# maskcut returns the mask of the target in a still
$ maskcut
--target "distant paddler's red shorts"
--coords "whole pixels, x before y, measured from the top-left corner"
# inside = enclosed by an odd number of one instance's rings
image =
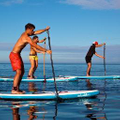
[[[15,53],[11,52],[9,56],[11,64],[13,71],[17,71],[15,70],[19,69],[21,70],[24,69],[24,65],[21,57],[19,53]]]

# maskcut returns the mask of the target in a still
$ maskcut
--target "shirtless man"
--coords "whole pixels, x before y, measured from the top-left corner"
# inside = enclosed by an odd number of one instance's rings
[[[35,79],[34,74],[34,73],[36,70],[38,66],[38,58],[37,53],[41,53],[45,54],[43,52],[39,50],[34,47],[31,46],[30,49],[29,59],[31,64],[31,67],[28,74],[28,78],[31,79]],[[43,40],[39,40],[38,37],[39,36],[34,36],[33,38],[33,42],[37,44],[37,43],[41,43],[45,41],[46,39],[45,37]]]
[[[46,52],[49,54],[53,53],[52,52],[51,50],[44,49],[43,47],[39,46],[32,41],[30,37],[32,35],[40,34],[50,29],[50,27],[46,27],[45,29],[34,31],[35,27],[33,24],[29,23],[25,26],[25,32],[23,33],[22,34],[16,43],[11,53],[10,54],[9,59],[10,57],[11,66],[12,64],[13,71],[16,71],[16,75],[15,75],[13,83],[13,87],[11,93],[16,94],[22,94],[26,92],[22,91],[19,89],[20,83],[24,74],[24,66],[21,56],[21,52],[23,48],[25,48],[26,45],[29,44],[37,49],[41,51]]]
[[[95,50],[96,47],[103,47],[101,46],[105,45],[105,43],[101,44],[97,44],[99,43],[97,41],[93,42],[93,43],[88,52],[85,58],[86,60],[87,66],[88,64],[86,76],[90,76],[91,66],[92,62],[91,64],[91,60],[94,54],[99,57],[103,59],[106,59],[104,57],[98,54],[97,53]]]

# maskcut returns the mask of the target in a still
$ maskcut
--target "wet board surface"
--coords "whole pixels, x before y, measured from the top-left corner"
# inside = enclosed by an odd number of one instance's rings
[[[57,99],[57,96],[55,92],[51,92],[47,91],[46,92],[33,94],[29,93],[25,94],[16,94],[4,93],[0,93],[0,99],[4,99],[17,100],[26,100],[24,99],[33,100],[52,100]],[[66,99],[81,98],[91,97],[96,96],[100,93],[98,90],[82,90],[80,91],[64,91],[58,92],[59,96],[59,98]]]

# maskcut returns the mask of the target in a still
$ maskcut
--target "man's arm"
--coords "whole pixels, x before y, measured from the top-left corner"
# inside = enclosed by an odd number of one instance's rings
[[[32,41],[30,37],[29,38],[28,36],[27,41],[31,46],[36,48],[37,49],[41,51],[46,52],[49,54],[53,53],[52,52],[51,50],[48,50],[38,45]]]
[[[40,40],[39,39],[39,43],[43,43],[46,39],[46,36],[44,39]]]
[[[95,54],[96,56],[101,58],[104,59],[106,59],[104,57],[100,55],[95,52]]]
[[[34,31],[34,35],[43,33],[44,32],[49,30],[50,28],[51,27],[46,27],[45,29]]]
[[[35,52],[39,53],[43,53],[44,55],[45,52],[39,50],[34,47],[31,48],[35,50]]]
[[[96,47],[101,47],[107,43],[101,43],[103,44],[96,45]]]

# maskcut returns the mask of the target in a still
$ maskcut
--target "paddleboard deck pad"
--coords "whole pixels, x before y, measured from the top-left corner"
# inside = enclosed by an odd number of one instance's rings
[[[54,100],[58,98],[55,92],[49,92],[45,91],[47,92],[33,94],[29,93],[31,94],[26,93],[28,94],[16,94],[4,93],[0,93],[0,99],[4,99],[15,100]],[[64,91],[58,92],[58,94],[59,98],[64,99],[68,99],[81,98],[92,97],[97,96],[100,92],[97,90],[83,90],[79,91]]]

